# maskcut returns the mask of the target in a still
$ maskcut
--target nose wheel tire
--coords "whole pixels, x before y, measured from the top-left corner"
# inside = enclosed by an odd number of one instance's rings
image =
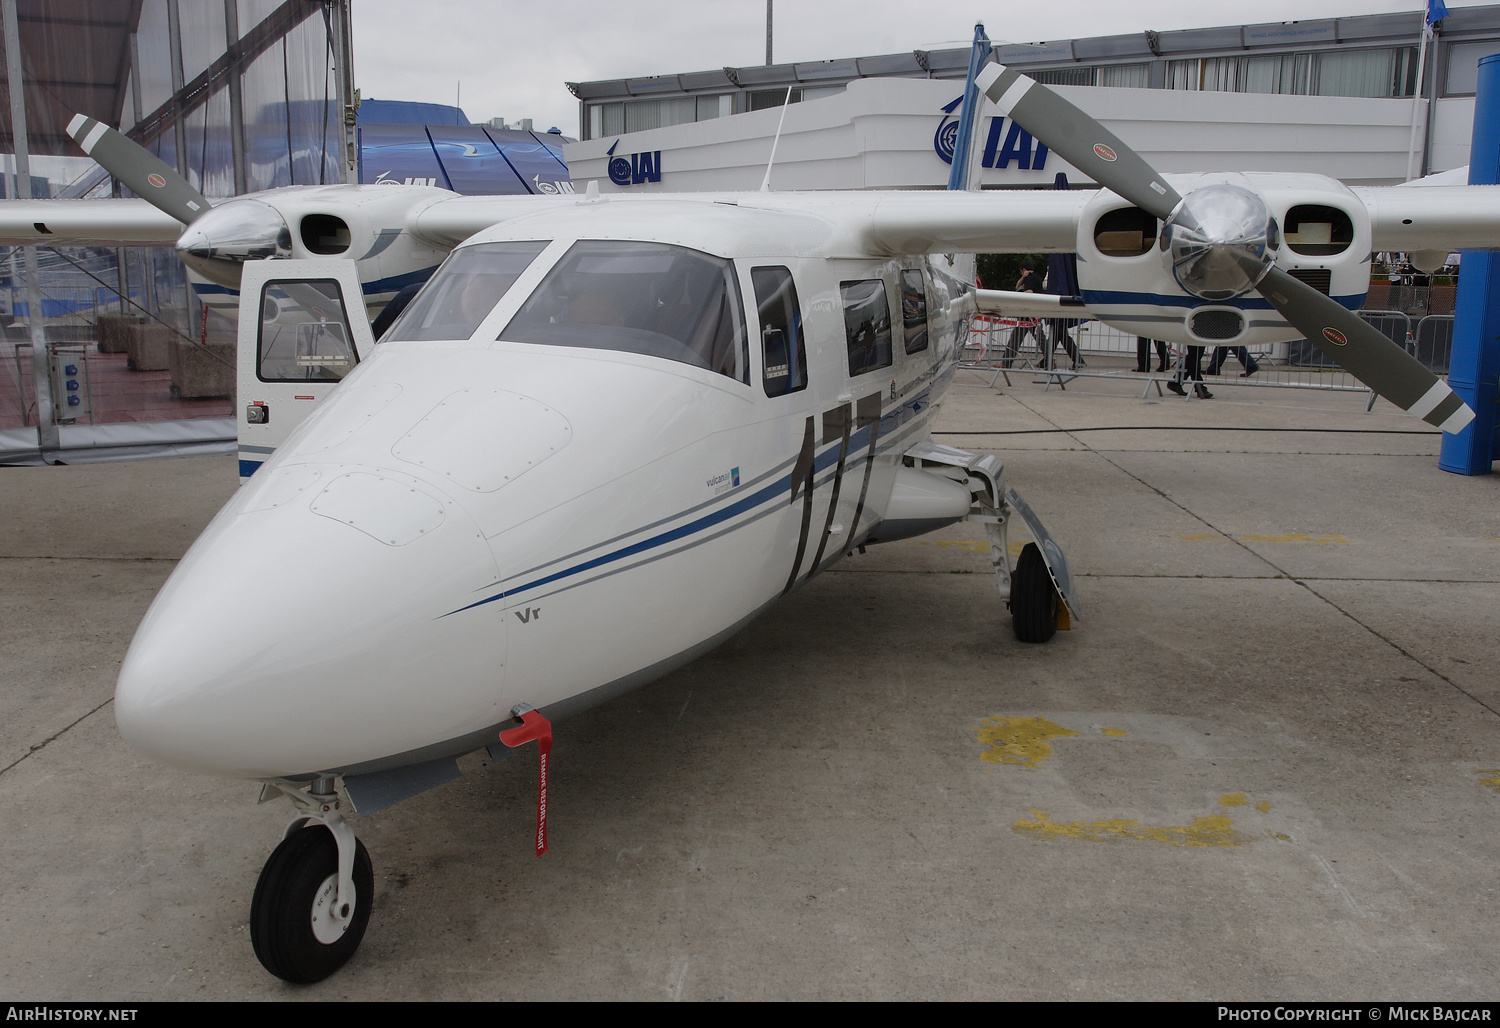
[[[352,874],[354,895],[346,926],[333,906],[337,891],[338,848],[332,834],[320,824],[294,832],[278,846],[266,862],[256,886],[251,910],[251,938],[256,956],[268,971],[287,982],[305,984],[320,981],[341,968],[358,948],[368,923],[373,895],[373,871],[365,845],[358,841]]]
[[[1028,543],[1021,551],[1011,579],[1010,604],[1015,635],[1020,641],[1030,643],[1044,643],[1051,639],[1057,627],[1060,598],[1040,551],[1035,543]]]

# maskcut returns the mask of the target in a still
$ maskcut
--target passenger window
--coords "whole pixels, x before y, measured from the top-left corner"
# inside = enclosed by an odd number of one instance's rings
[[[274,281],[266,283],[261,296],[261,318],[257,358],[257,375],[262,382],[339,381],[350,371],[358,359],[350,338],[346,309],[338,283],[332,280]]]
[[[903,324],[906,354],[913,354],[925,350],[928,345],[927,304],[922,271],[912,269],[903,271],[901,275]]]
[[[845,321],[850,376],[856,376],[892,364],[891,318],[883,280],[842,281],[840,286]]]
[[[752,268],[751,276],[757,303],[761,328],[764,391],[767,396],[777,396],[804,389],[807,385],[806,354],[799,303],[791,274],[785,267]]]

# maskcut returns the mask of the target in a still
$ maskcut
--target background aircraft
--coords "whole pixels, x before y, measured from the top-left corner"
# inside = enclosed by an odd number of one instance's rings
[[[1224,176],[1163,179],[1083,113],[1013,72],[988,70],[979,82],[1021,125],[1110,188],[1090,192],[487,198],[338,187],[268,193],[207,209],[158,168],[144,171],[161,209],[189,227],[177,244],[199,272],[278,302],[240,305],[241,346],[264,381],[281,368],[337,367],[321,341],[343,339],[347,378],[234,498],[184,559],[145,618],[120,674],[115,710],[125,739],[162,762],[204,773],[249,778],[291,798],[299,812],[262,874],[252,909],[252,937],[263,964],[289,981],[330,975],[356,950],[370,908],[371,864],[342,814],[346,800],[365,812],[443,781],[455,756],[488,744],[503,753],[500,731],[542,711],[554,719],[648,681],[718,644],[768,605],[853,549],[971,518],[987,524],[997,580],[1023,639],[1044,640],[1073,606],[1062,555],[1004,482],[1000,461],[933,445],[928,437],[977,304],[967,252],[1080,252],[1085,305],[1107,321],[1194,343],[1308,335],[1386,397],[1451,432],[1468,410],[1424,368],[1295,271],[1326,270],[1329,282],[1350,282],[1368,250],[1485,247],[1500,242],[1500,190],[1351,191],[1328,179]],[[361,311],[367,262],[389,250],[410,261],[451,255],[377,348]],[[1011,572],[1005,528],[1015,512],[1037,536]],[[1135,296],[1095,298],[1115,270],[1149,285]],[[87,211],[62,210],[44,225],[50,235],[87,231]],[[7,238],[23,240],[36,206],[8,212]],[[1046,301],[989,295],[1001,307]]]

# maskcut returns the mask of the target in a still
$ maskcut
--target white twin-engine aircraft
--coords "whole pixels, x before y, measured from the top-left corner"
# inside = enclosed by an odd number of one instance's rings
[[[272,192],[211,206],[167,169],[149,167],[127,140],[111,159],[131,186],[190,227],[177,244],[194,271],[240,293],[242,460],[253,474],[182,560],[141,624],[117,681],[116,720],[130,745],[176,768],[255,780],[297,804],[296,816],[257,884],[251,919],[255,952],[272,974],[301,983],[330,975],[354,953],[369,917],[373,879],[368,856],[342,815],[345,803],[364,813],[455,776],[454,756],[546,734],[546,722],[657,678],[727,638],[769,605],[852,550],[969,519],[985,523],[998,584],[1022,640],[1044,641],[1076,608],[1062,554],[1003,478],[1000,461],[932,444],[929,436],[976,309],[1096,317],[1143,335],[1202,345],[1310,338],[1385,397],[1451,432],[1473,416],[1444,383],[1356,316],[1374,248],[1429,252],[1500,245],[1500,188],[1350,189],[1324,177],[1232,174],[1161,178],[1108,131],[1048,89],[992,64],[978,82],[1003,111],[1106,189],[1074,192],[777,194],[460,198],[436,190],[342,187]],[[972,289],[972,252],[1077,251],[1083,303]],[[34,204],[9,213],[8,241],[122,238],[84,229],[87,213]],[[447,258],[376,346],[362,300]],[[1011,571],[1005,528],[1019,514],[1035,537]],[[85,120],[79,134],[105,150],[124,138]],[[303,404],[336,382],[327,399],[302,421]]]

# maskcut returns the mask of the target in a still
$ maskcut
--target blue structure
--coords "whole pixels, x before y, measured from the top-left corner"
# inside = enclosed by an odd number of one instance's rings
[[[518,130],[501,130],[471,124],[460,108],[437,104],[366,100],[360,105],[358,129],[361,183],[385,183],[433,185],[467,195],[502,195],[573,192],[562,150],[563,136],[557,132],[540,133]]]
[[[948,190],[964,190],[968,188],[975,127],[977,123],[980,98],[975,78],[992,51],[991,45],[985,32],[983,23],[976,24],[956,138]]]
[[[1444,470],[1472,476],[1491,473],[1497,447],[1497,414],[1500,410],[1500,253],[1481,251],[1464,252],[1458,285],[1455,324],[1448,380],[1450,387],[1475,411],[1476,417],[1463,431],[1442,438],[1439,465]],[[1479,62],[1469,173],[1469,184],[1500,184],[1500,54],[1483,57]]]

